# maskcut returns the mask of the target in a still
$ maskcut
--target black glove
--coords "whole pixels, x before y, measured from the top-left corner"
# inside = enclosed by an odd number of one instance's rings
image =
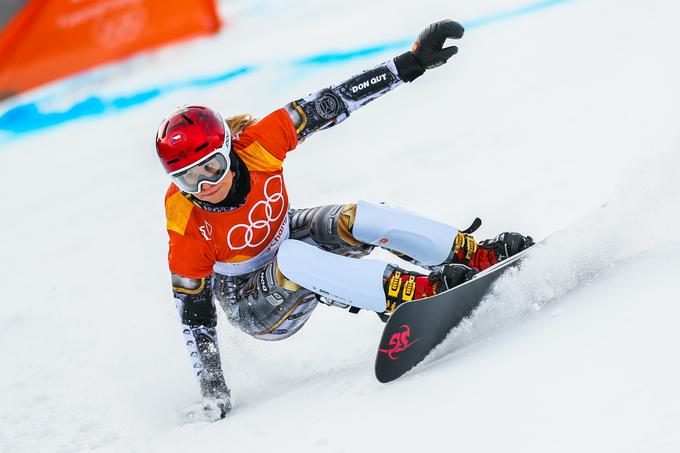
[[[431,69],[439,66],[445,63],[451,57],[456,54],[458,50],[457,46],[442,48],[447,38],[460,39],[464,33],[464,29],[462,25],[457,22],[450,20],[444,20],[430,25],[420,33],[413,46],[412,51],[425,69]]]
[[[202,397],[203,395],[205,405],[204,410],[208,418],[216,420],[225,417],[227,412],[231,409],[231,404],[230,391],[227,385],[222,372],[219,352],[216,340],[216,335],[213,328],[212,336],[202,332],[196,334],[195,339],[198,352],[201,357],[204,368],[199,375],[199,381]]]
[[[457,22],[450,20],[443,20],[430,25],[420,33],[413,46],[411,51],[405,53],[395,58],[395,62],[400,78],[405,81],[410,82],[424,73],[425,69],[431,69],[439,66],[445,63],[451,57],[457,53],[458,49],[456,46],[443,47],[447,38],[460,39],[464,33],[464,29],[462,25]]]
[[[206,417],[212,420],[224,419],[226,415],[231,409],[231,398],[230,391],[222,378],[211,381],[201,381],[201,389],[204,399],[204,410]]]
[[[211,421],[215,421],[220,420],[225,418],[227,414],[231,409],[231,403],[229,395],[224,395],[224,397],[219,399],[211,400],[213,399],[204,399],[204,406],[203,408],[205,417]]]

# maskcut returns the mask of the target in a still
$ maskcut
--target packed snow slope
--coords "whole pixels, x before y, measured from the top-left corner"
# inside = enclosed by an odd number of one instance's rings
[[[395,50],[326,64],[290,65],[289,61],[413,37],[429,22],[447,17],[469,22],[531,5],[529,0],[320,2],[264,0],[220,3],[232,24],[218,36],[166,49],[13,100],[50,99],[56,111],[89,96],[121,95],[252,64],[264,65],[261,69],[220,83],[187,85],[129,109],[86,118],[10,139],[0,145],[3,219],[0,228],[2,299],[0,314],[0,452],[120,452],[365,451],[680,452],[680,365],[678,361],[680,305],[680,135],[678,107],[680,103],[680,6],[666,0],[633,1],[593,0],[550,2],[550,7],[503,15],[470,28],[451,62],[359,111],[341,125],[312,137],[289,156],[284,172],[294,207],[365,200],[386,201],[464,228],[477,215],[485,220],[479,239],[510,229],[542,238],[559,231],[533,253],[521,270],[504,277],[473,319],[452,334],[421,367],[388,386],[373,378],[373,362],[382,325],[376,316],[321,306],[300,333],[280,343],[258,342],[227,325],[221,313],[219,328],[224,366],[233,394],[234,409],[225,421],[184,423],[180,415],[199,400],[170,293],[163,200],[168,181],[154,155],[153,136],[162,117],[181,103],[206,103],[229,115],[248,111],[260,117],[288,102],[398,54]]]

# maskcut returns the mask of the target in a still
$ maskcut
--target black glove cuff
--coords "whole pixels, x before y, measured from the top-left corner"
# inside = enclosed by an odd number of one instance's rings
[[[424,73],[425,69],[413,52],[409,51],[394,58],[394,62],[400,79],[406,82],[411,82]]]

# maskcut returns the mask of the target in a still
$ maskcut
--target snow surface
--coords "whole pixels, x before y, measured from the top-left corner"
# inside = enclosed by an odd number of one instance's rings
[[[419,369],[386,386],[373,378],[373,362],[382,324],[375,315],[320,307],[298,335],[279,343],[259,342],[231,328],[220,315],[221,352],[234,399],[234,409],[225,421],[185,423],[180,415],[199,400],[169,289],[162,199],[168,183],[156,160],[151,140],[162,117],[180,103],[208,103],[228,115],[247,111],[261,116],[285,103],[393,56],[395,52],[329,65],[302,67],[278,63],[334,50],[351,49],[413,36],[430,21],[450,16],[464,22],[531,4],[527,0],[322,2],[222,1],[222,11],[232,22],[217,38],[197,40],[89,74],[86,83],[64,83],[28,94],[67,104],[90,94],[124,93],[247,64],[273,62],[263,70],[221,84],[177,90],[130,110],[82,120],[14,139],[0,146],[4,213],[0,231],[2,306],[0,313],[0,451],[5,452],[57,452],[92,450],[107,452],[252,451],[365,451],[680,452],[679,276],[680,272],[680,114],[680,6],[667,0],[588,0],[556,2],[550,7],[469,29],[454,61],[364,108],[342,125],[311,138],[286,160],[287,187],[295,207],[368,199],[386,201],[464,227],[477,215],[486,221],[476,237],[485,238],[505,229],[526,232],[539,239],[558,231],[520,270],[505,277],[474,318],[452,334]]]

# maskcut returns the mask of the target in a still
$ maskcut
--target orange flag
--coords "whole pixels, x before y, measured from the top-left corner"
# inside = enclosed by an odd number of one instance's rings
[[[53,80],[108,62],[126,57],[138,51],[162,45],[169,41],[218,32],[221,24],[217,14],[214,0],[30,0],[0,34],[0,100]]]

